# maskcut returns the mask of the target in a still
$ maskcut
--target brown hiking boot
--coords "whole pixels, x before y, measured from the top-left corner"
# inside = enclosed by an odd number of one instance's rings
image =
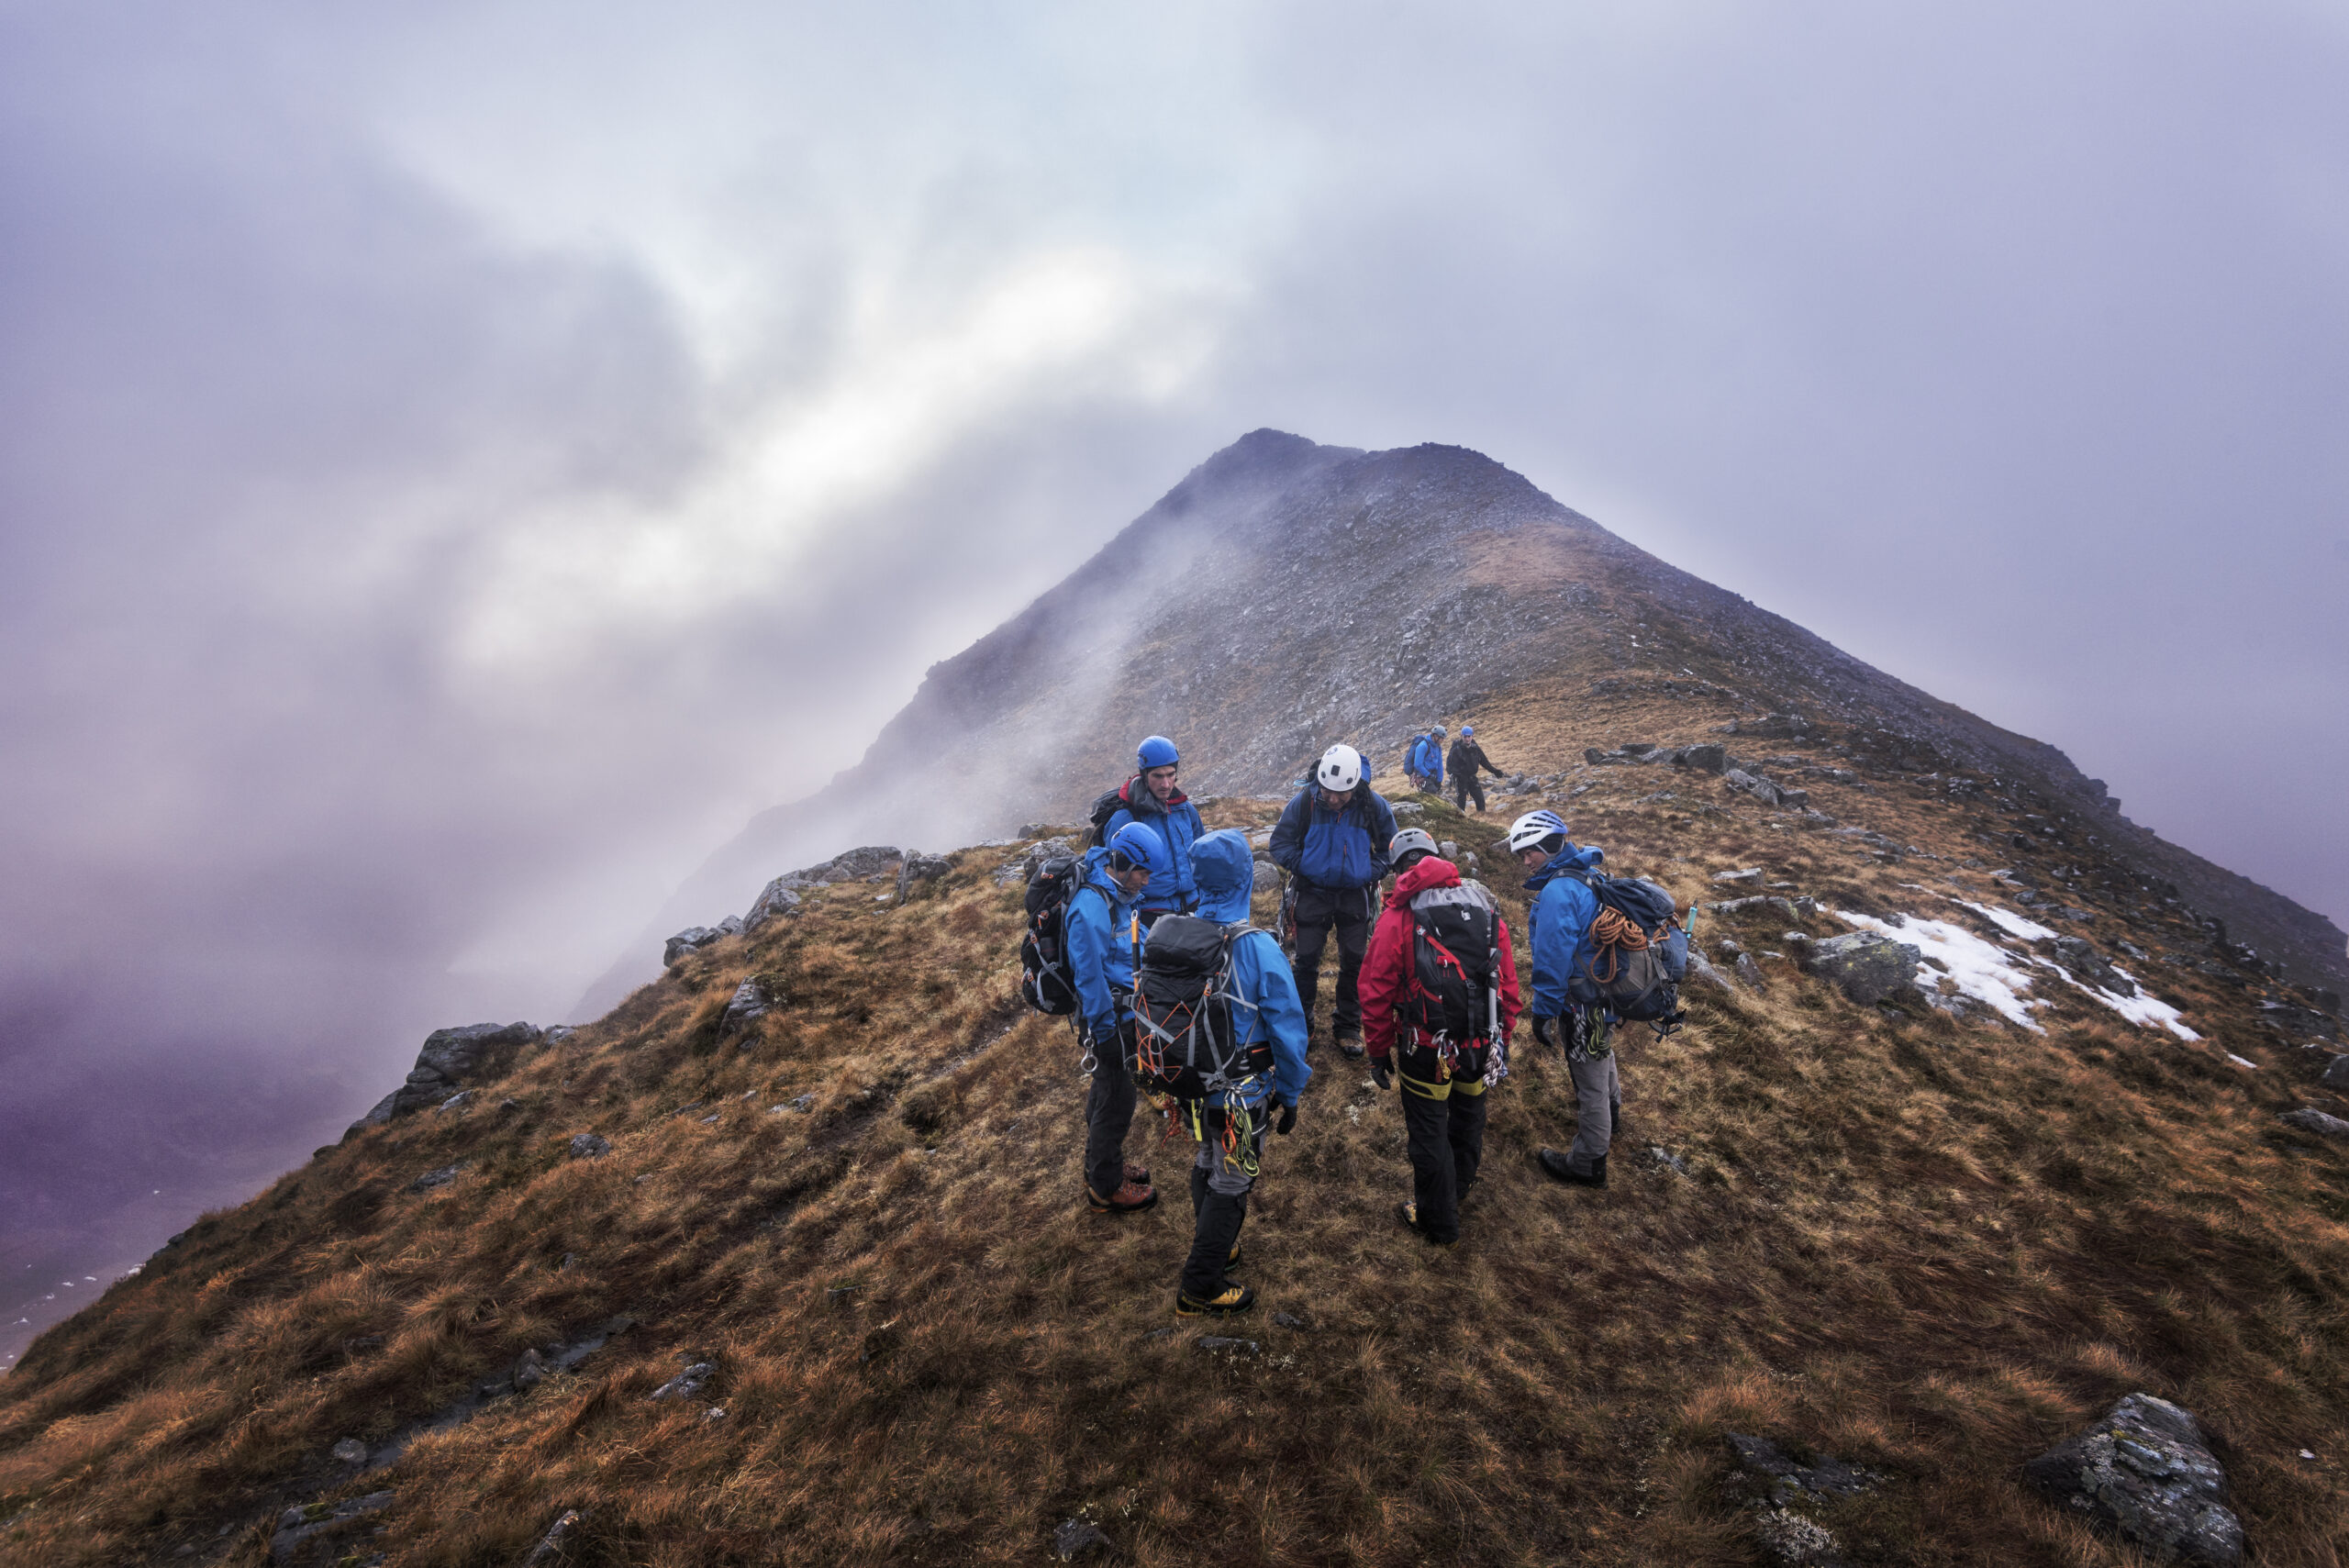
[[[1150,1207],[1158,1200],[1154,1189],[1130,1180],[1106,1199],[1087,1187],[1088,1197],[1093,1212],[1099,1214],[1120,1214],[1135,1212]]]

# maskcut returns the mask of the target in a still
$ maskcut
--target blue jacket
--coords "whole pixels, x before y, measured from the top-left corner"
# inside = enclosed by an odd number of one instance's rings
[[[1100,834],[1105,843],[1128,823],[1141,822],[1164,840],[1170,853],[1171,870],[1154,873],[1139,899],[1141,909],[1188,911],[1196,902],[1196,885],[1191,859],[1191,847],[1205,831],[1198,811],[1185,795],[1178,794],[1173,801],[1161,805],[1138,775],[1130,779],[1119,793],[1129,803],[1111,817]]]
[[[1536,895],[1529,913],[1533,967],[1531,1014],[1538,1017],[1555,1017],[1568,1008],[1570,984],[1584,973],[1584,966],[1591,952],[1586,934],[1600,907],[1596,894],[1566,872],[1595,870],[1604,860],[1602,850],[1569,845],[1523,884]]]
[[[1441,785],[1444,773],[1444,756],[1441,746],[1431,734],[1419,737],[1414,742],[1411,751],[1410,770]]]
[[[1241,936],[1232,945],[1230,958],[1231,1018],[1238,1043],[1269,1041],[1273,1048],[1274,1073],[1269,1092],[1255,1079],[1246,1090],[1228,1093],[1225,1104],[1238,1103],[1252,1108],[1262,1105],[1268,1093],[1286,1106],[1294,1106],[1313,1072],[1306,1061],[1307,1020],[1287,957],[1271,933],[1259,930]]]
[[[1387,849],[1396,832],[1395,818],[1386,802],[1364,783],[1356,786],[1344,808],[1332,812],[1320,806],[1319,786],[1309,786],[1291,799],[1272,833],[1269,849],[1275,862],[1312,886],[1327,889],[1353,889],[1375,885],[1388,871]]]
[[[1098,848],[1086,852],[1085,882],[1071,895],[1063,917],[1065,943],[1081,1013],[1091,1039],[1101,1045],[1114,1040],[1119,1023],[1130,1015],[1130,1006],[1112,991],[1130,995],[1134,983],[1135,952],[1141,939],[1135,903],[1118,889],[1107,868],[1108,851]]]

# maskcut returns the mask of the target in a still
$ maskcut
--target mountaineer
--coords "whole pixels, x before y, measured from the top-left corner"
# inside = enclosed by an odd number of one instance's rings
[[[1545,1173],[1572,1185],[1604,1186],[1611,1136],[1620,1121],[1620,1084],[1603,1009],[1574,1001],[1569,987],[1587,972],[1592,948],[1588,933],[1602,904],[1582,875],[1594,872],[1605,856],[1597,847],[1576,847],[1568,840],[1564,821],[1550,810],[1537,810],[1518,817],[1508,835],[1509,847],[1531,875],[1524,885],[1535,897],[1528,916],[1533,959],[1532,1033],[1539,1044],[1559,1046],[1565,1053],[1577,1100],[1576,1137],[1566,1154],[1543,1147],[1537,1156]]]
[[[1464,883],[1455,866],[1436,855],[1433,838],[1419,828],[1397,833],[1388,851],[1398,873],[1370,940],[1359,986],[1373,1078],[1383,1092],[1399,1079],[1414,1196],[1396,1210],[1403,1222],[1434,1244],[1449,1246],[1460,1238],[1460,1205],[1478,1179],[1489,1086],[1506,1073],[1507,1040],[1520,1009],[1510,933],[1490,893],[1478,884]]]
[[[1159,836],[1167,850],[1164,870],[1155,870],[1139,900],[1139,911],[1145,929],[1164,914],[1190,909],[1196,896],[1191,854],[1192,845],[1205,830],[1200,815],[1176,784],[1180,757],[1174,741],[1154,734],[1142,740],[1137,750],[1137,772],[1116,793],[1117,806],[1102,826],[1099,841],[1107,844],[1122,827],[1138,822]]]
[[[1315,768],[1315,782],[1291,799],[1271,834],[1270,855],[1292,878],[1284,921],[1293,921],[1295,983],[1308,1020],[1316,1000],[1321,956],[1334,927],[1341,961],[1333,1012],[1333,1033],[1341,1054],[1351,1059],[1364,1055],[1358,978],[1373,913],[1376,886],[1387,871],[1385,851],[1397,830],[1391,809],[1365,781],[1362,757],[1353,747],[1339,743],[1327,749]]]
[[[1449,762],[1456,807],[1464,811],[1468,798],[1473,795],[1477,813],[1485,812],[1486,806],[1478,773],[1480,769],[1500,778],[1507,775],[1492,763],[1474,737],[1473,725],[1464,725],[1460,737],[1450,749]]]
[[[1174,1312],[1183,1317],[1228,1315],[1250,1308],[1256,1293],[1228,1277],[1241,1258],[1239,1237],[1260,1168],[1266,1128],[1286,1136],[1295,1125],[1298,1098],[1312,1072],[1306,1062],[1307,1018],[1277,941],[1248,925],[1253,885],[1253,860],[1244,834],[1228,828],[1199,838],[1193,852],[1200,898],[1193,916],[1168,915],[1153,926],[1143,946],[1136,984],[1137,1077],[1144,1088],[1171,1100],[1175,1119],[1186,1123],[1197,1147],[1190,1174],[1196,1233],[1179,1283]]]
[[[1443,786],[1445,727],[1440,725],[1413,740],[1406,753],[1406,770],[1415,789],[1442,795]]]
[[[1136,902],[1154,873],[1167,865],[1166,842],[1148,827],[1130,823],[1084,858],[1085,882],[1069,898],[1064,921],[1068,964],[1083,1022],[1091,1081],[1086,1102],[1085,1188],[1094,1213],[1123,1214],[1147,1208],[1157,1201],[1145,1168],[1124,1162],[1123,1148],[1135,1109],[1135,1028],[1130,1007],[1135,956],[1141,939]]]

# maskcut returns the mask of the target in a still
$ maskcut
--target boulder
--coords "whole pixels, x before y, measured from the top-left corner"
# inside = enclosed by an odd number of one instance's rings
[[[1749,773],[1740,768],[1729,768],[1722,776],[1725,789],[1731,793],[1740,793],[1751,795],[1768,806],[1777,806],[1780,799],[1777,787],[1767,779]]]
[[[1259,894],[1278,889],[1282,884],[1282,873],[1278,866],[1269,860],[1259,859],[1253,862],[1253,877],[1251,893]]]
[[[408,1183],[406,1190],[413,1192],[423,1192],[451,1184],[462,1167],[457,1163],[426,1172]]]
[[[578,1159],[599,1158],[610,1151],[609,1141],[593,1132],[584,1132],[574,1136],[570,1141],[569,1153],[572,1158]]]
[[[769,976],[752,974],[738,985],[721,1018],[720,1029],[724,1033],[740,1033],[748,1030],[784,1002]]]
[[[654,1401],[688,1398],[697,1392],[715,1373],[716,1369],[713,1363],[707,1362],[696,1362],[648,1396]]]
[[[2147,1393],[2133,1393],[2121,1399],[2100,1421],[2022,1466],[2025,1479],[2056,1502],[2142,1549],[2157,1561],[2199,1565],[2233,1565],[2243,1561],[2245,1541],[2240,1520],[2227,1506],[2226,1477],[2189,1412]]]
[[[1865,930],[1810,943],[1803,959],[1805,969],[1836,984],[1855,1003],[1869,1006],[1912,985],[1921,961],[1920,949]]]
[[[949,873],[952,868],[951,861],[944,856],[909,852],[904,862],[904,880],[907,884],[939,879]]]
[[[570,1537],[580,1528],[584,1516],[579,1509],[565,1509],[554,1521],[523,1562],[523,1568],[547,1568],[568,1560]]]
[[[2298,1110],[2282,1114],[2279,1120],[2305,1131],[2338,1140],[2349,1140],[2349,1122],[2312,1107],[2304,1107]]]
[[[1415,802],[1394,803],[1391,806],[1392,814],[1399,819],[1419,817],[1425,814],[1426,806]]]
[[[348,1464],[363,1464],[368,1455],[368,1448],[364,1442],[354,1438],[346,1438],[337,1442],[330,1451],[331,1456],[339,1462]]]
[[[2324,1086],[2337,1090],[2349,1091],[2349,1055],[2334,1054],[2330,1059],[2320,1081]]]
[[[523,1047],[538,1042],[542,1032],[525,1022],[502,1025],[482,1024],[433,1031],[421,1047],[416,1062],[419,1070],[430,1070],[452,1084],[503,1071]]]
[[[2045,942],[2055,961],[2075,977],[2092,986],[2125,997],[2136,995],[2136,984],[2113,968],[2094,947],[2082,939],[2070,936],[2057,936]]]
[[[718,940],[729,933],[721,929],[695,926],[687,928],[669,938],[664,945],[663,968],[674,968],[692,953]],[[740,923],[738,917],[729,917],[736,920],[738,930]]]
[[[1758,966],[1750,953],[1740,952],[1736,957],[1732,967],[1740,982],[1758,994],[1765,989],[1765,984]]]
[[[1758,883],[1765,873],[1763,868],[1755,867],[1737,871],[1718,873],[1711,877],[1712,882],[1718,884],[1727,884],[1742,883]]]
[[[774,879],[764,887],[750,910],[743,917],[743,929],[753,932],[769,920],[778,917],[796,915],[802,900],[788,876]]]
[[[1775,910],[1790,918],[1803,917],[1797,903],[1780,895],[1764,894],[1710,903],[1705,906],[1709,912],[1721,916],[1733,916],[1755,911]]]
[[[1677,748],[1671,760],[1674,765],[1719,775],[1728,770],[1728,753],[1723,746],[1713,743],[1702,743]]]

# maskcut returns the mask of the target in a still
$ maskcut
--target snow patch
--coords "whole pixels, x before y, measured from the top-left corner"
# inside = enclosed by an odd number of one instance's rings
[[[1954,901],[1989,919],[2002,929],[2025,940],[2051,940],[2059,933],[2005,909],[1961,899]]]
[[[2015,955],[1967,929],[1941,921],[1909,916],[1895,925],[1861,914],[1837,910],[1837,917],[1849,925],[1880,933],[1918,949],[1922,959],[1934,966],[1959,993],[1988,1006],[2009,1020],[2034,1032],[2044,1032],[2029,1017],[2030,1009],[2047,1006],[2026,996],[2032,978],[2015,964]]]
[[[2229,1062],[2241,1067],[2252,1070],[2258,1070],[2258,1063],[2231,1052],[2226,1056]]]

